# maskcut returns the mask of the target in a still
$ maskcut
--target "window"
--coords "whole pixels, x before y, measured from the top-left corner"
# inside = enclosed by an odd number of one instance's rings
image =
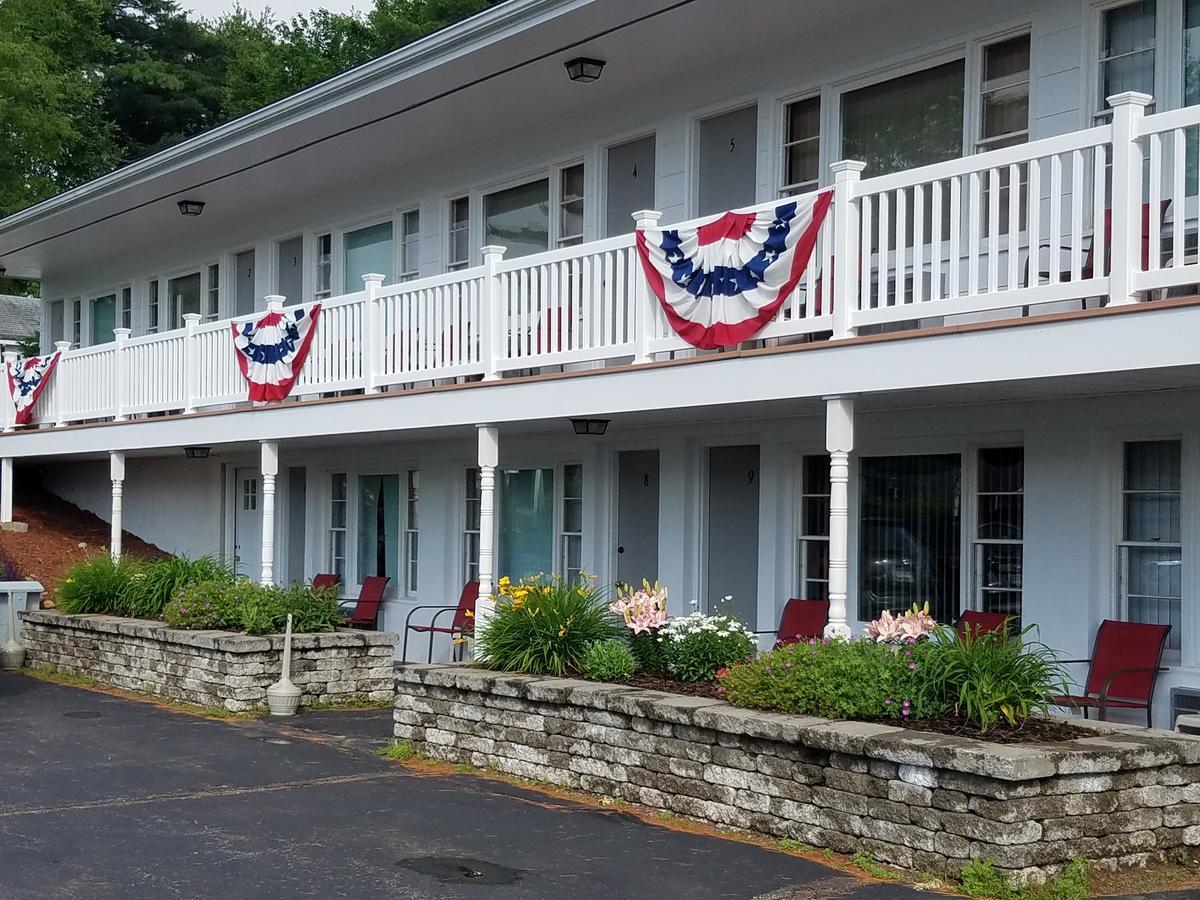
[[[560,536],[560,571],[567,580],[574,581],[582,574],[583,514],[583,470],[580,464],[571,464],[563,466],[562,522]]]
[[[359,477],[357,551],[357,576],[360,583],[369,576],[387,576],[393,586],[399,582],[399,475],[363,475]]]
[[[866,175],[882,175],[957,158],[962,155],[965,65],[963,60],[956,61],[848,92],[842,96],[842,158],[867,162]]]
[[[391,221],[346,233],[344,237],[344,278],[343,291],[348,294],[364,290],[363,276],[367,274],[383,274],[385,283],[391,282],[393,277],[392,258],[393,227]]]
[[[1100,12],[1100,37],[1098,67],[1098,90],[1096,120],[1098,124],[1111,120],[1111,109],[1107,108],[1106,98],[1115,94],[1128,91],[1140,91],[1155,97],[1156,35],[1156,0],[1140,0],[1124,5],[1105,9]],[[1146,111],[1153,112],[1153,106]]]
[[[541,179],[533,182],[486,195],[484,199],[484,228],[485,244],[507,247],[505,259],[513,259],[548,250],[549,244],[549,180]]]
[[[798,598],[812,600],[827,600],[829,595],[829,534],[830,488],[829,456],[823,454],[803,456],[801,463],[801,473],[798,538],[799,580]]]
[[[160,307],[159,301],[160,297],[160,284],[158,280],[151,280],[148,285],[147,316],[147,329],[148,333],[154,333],[158,332],[160,325],[160,319],[159,315]]]
[[[72,345],[76,347],[81,346],[82,332],[82,299],[74,299],[71,304],[72,308],[72,316],[71,339]]]
[[[1183,64],[1183,93],[1185,106],[1200,104],[1200,0],[1185,0],[1184,7]]]
[[[504,469],[497,472],[498,525],[497,532],[496,573],[498,577],[507,575],[513,580],[554,571],[554,470],[550,468],[533,469]]]
[[[479,468],[468,468],[465,472],[465,499],[463,537],[463,569],[465,581],[477,581],[479,576],[480,503],[481,499],[481,474]]]
[[[253,511],[257,510],[258,496],[258,478],[246,478],[241,480],[242,488],[241,506],[244,511]]]
[[[860,593],[859,616],[862,621],[875,620],[884,610],[901,611],[916,603],[930,602],[931,612],[938,621],[954,621],[960,609],[960,486],[961,462],[958,454],[870,457],[861,459],[859,562]]]
[[[121,291],[120,320],[120,327],[127,329],[132,329],[132,287],[124,287]]]
[[[318,300],[332,297],[332,234],[323,234],[316,237],[316,248],[315,286],[314,299]]]
[[[817,189],[819,179],[820,97],[812,97],[787,104],[784,112],[783,181],[779,194],[784,197],[803,193]]]
[[[584,166],[580,164],[562,169],[559,174],[560,189],[557,246],[562,247],[581,244],[584,238]]]
[[[1020,618],[1022,612],[1024,451],[1022,447],[979,449],[977,459],[978,465],[976,515],[976,526],[974,538],[974,595],[971,608]]]
[[[97,345],[114,341],[114,330],[116,326],[116,294],[111,294],[91,300],[91,345]]]
[[[1124,445],[1121,540],[1118,546],[1121,615],[1131,621],[1172,625],[1167,648],[1178,653],[1181,646],[1182,570],[1181,497],[1181,443],[1177,440],[1128,442]]]
[[[983,50],[981,81],[979,138],[976,144],[976,153],[1028,142],[1029,132],[1030,49],[1030,36],[1025,34],[985,46]]]
[[[200,273],[196,272],[188,275],[168,280],[168,299],[170,311],[169,320],[169,326],[173,328],[181,327],[183,323],[183,315],[188,314],[201,314],[201,277]]]
[[[402,214],[401,219],[401,240],[400,281],[408,281],[417,278],[420,273],[420,215],[419,210],[411,210]]]
[[[346,547],[348,494],[346,473],[333,473],[331,477],[330,542],[330,571],[337,576],[339,583],[345,583],[346,571]]]
[[[418,590],[419,522],[419,507],[420,499],[418,470],[409,470],[407,474],[407,483],[404,530],[404,562],[406,582],[406,593],[411,596],[415,596]]]
[[[470,257],[470,208],[469,198],[461,197],[450,201],[449,208],[449,216],[447,270],[452,271],[467,267]]]
[[[207,267],[207,284],[205,308],[203,314],[205,322],[215,321],[219,318],[220,270],[219,264],[212,264]]]

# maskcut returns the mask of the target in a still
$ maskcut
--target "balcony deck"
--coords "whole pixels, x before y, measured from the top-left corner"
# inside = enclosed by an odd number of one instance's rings
[[[1193,294],[1200,278],[1197,250],[1199,106],[1144,116],[1146,97],[1131,95],[1115,99],[1112,124],[909,171],[861,180],[854,164],[835,164],[834,202],[803,280],[753,345],[836,344],[879,332],[940,333],[966,325],[1014,318],[1050,321],[1052,312],[1134,304]],[[311,351],[293,394],[303,398],[413,391],[447,383],[503,380],[561,370],[609,371],[698,353],[674,333],[643,279],[633,233],[507,261],[499,248],[485,248],[483,266],[390,286],[368,279],[363,291],[326,300]],[[234,358],[230,320],[205,323],[191,316],[186,328],[132,338],[119,329],[115,343],[65,351],[30,428],[246,407],[245,387]],[[11,407],[0,416],[12,423]]]

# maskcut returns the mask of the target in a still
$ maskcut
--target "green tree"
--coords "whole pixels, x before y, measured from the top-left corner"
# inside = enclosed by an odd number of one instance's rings
[[[367,16],[367,22],[374,36],[376,53],[381,54],[398,48],[452,24],[496,5],[501,0],[376,0],[374,8]]]

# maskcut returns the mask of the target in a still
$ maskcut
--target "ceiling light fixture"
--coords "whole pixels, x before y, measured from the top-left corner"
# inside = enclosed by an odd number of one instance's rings
[[[606,61],[587,57],[578,57],[565,62],[564,66],[570,79],[575,82],[588,83],[598,80],[606,64]]]
[[[570,420],[576,435],[604,435],[610,423],[610,419],[574,418]]]
[[[204,201],[183,199],[177,202],[178,209],[183,216],[200,216],[206,205]]]
[[[185,446],[183,448],[185,455],[188,459],[205,459],[209,457],[211,448],[206,446]]]

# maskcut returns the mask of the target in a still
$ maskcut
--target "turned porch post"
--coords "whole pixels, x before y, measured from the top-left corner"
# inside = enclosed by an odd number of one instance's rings
[[[118,562],[122,556],[123,483],[125,476],[125,451],[110,451],[110,475],[112,488],[111,499],[111,516],[110,555],[114,562]]]
[[[279,465],[278,443],[263,441],[261,445],[261,460],[260,469],[262,480],[262,530],[261,573],[260,583],[266,587],[274,583],[275,519],[275,491]]]
[[[477,637],[491,617],[495,607],[494,597],[496,577],[495,568],[495,474],[498,463],[498,427],[489,425],[479,425],[478,430],[478,463],[480,471],[480,506],[478,575],[479,591],[475,615],[475,633]]]
[[[848,624],[848,546],[849,512],[848,493],[850,457],[854,441],[854,400],[846,397],[827,397],[827,425],[826,442],[830,457],[829,585],[829,619],[825,631],[825,638],[849,638],[852,634]]]

